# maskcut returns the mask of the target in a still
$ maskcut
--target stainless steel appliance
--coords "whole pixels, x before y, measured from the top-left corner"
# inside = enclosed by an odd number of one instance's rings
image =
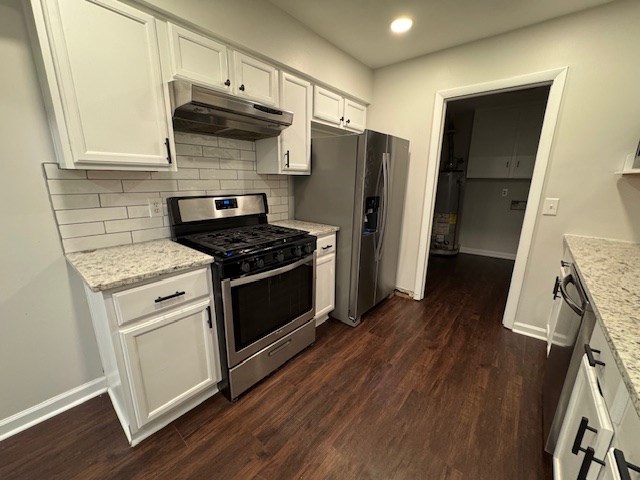
[[[562,261],[562,277],[557,277],[553,291],[554,299],[558,301],[554,316],[555,320],[551,322],[549,334],[549,348],[543,386],[543,421],[545,444],[545,450],[549,453],[553,454],[570,399],[571,393],[585,350],[595,326],[596,319],[573,264]]]
[[[287,111],[235,97],[183,80],[170,81],[173,109],[173,127],[177,131],[206,134],[245,140],[253,140],[276,137],[293,122],[293,113]]]
[[[232,400],[315,341],[315,260],[316,238],[303,231],[267,224],[268,207],[265,193],[227,196],[175,197],[167,199],[172,236],[178,242],[216,257],[212,268],[216,315],[219,331],[224,332],[221,348],[224,377],[220,385],[221,391]]]
[[[363,314],[390,295],[396,287],[396,277],[404,202],[408,170],[409,141],[372,131],[366,131],[362,134],[312,139],[312,175],[294,179],[295,195],[295,214],[297,219],[340,226],[336,252],[336,306],[332,316],[351,326],[359,324]]]

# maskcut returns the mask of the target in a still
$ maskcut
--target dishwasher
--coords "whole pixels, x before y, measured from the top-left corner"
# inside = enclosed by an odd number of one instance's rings
[[[547,331],[548,354],[543,383],[543,423],[546,452],[553,454],[557,444],[559,435],[569,402],[573,386],[579,370],[582,357],[584,353],[582,346],[588,342],[595,326],[596,318],[582,286],[574,264],[563,260],[561,264],[561,274],[556,279],[553,290],[554,304]]]

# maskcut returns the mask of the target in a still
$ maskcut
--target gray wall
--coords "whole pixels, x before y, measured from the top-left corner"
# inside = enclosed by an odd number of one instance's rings
[[[640,178],[621,178],[613,173],[622,167],[625,156],[635,150],[640,132],[640,96],[638,92],[640,30],[636,27],[640,14],[640,1],[618,1],[603,6],[505,34],[404,62],[374,71],[374,102],[368,113],[368,127],[408,138],[411,142],[411,162],[407,194],[398,280],[400,288],[414,290],[420,226],[422,222],[427,165],[435,92],[565,66],[570,67],[555,134],[543,196],[560,198],[558,216],[543,216],[538,212],[522,293],[515,320],[533,326],[544,328],[551,304],[550,291],[562,253],[562,233],[570,233],[640,241]]]

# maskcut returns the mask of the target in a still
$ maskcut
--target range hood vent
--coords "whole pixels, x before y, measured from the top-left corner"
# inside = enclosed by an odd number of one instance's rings
[[[211,135],[244,140],[255,140],[279,136],[282,130],[291,125],[293,120],[293,113],[235,97],[182,80],[170,81],[173,107],[173,125],[175,131]]]

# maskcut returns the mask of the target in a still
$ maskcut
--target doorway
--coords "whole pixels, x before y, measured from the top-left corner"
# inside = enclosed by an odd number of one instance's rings
[[[442,150],[442,139],[445,132],[445,125],[447,105],[453,101],[468,98],[545,86],[549,88],[548,97],[537,151],[535,155],[530,187],[526,202],[525,211],[503,319],[504,326],[532,336],[539,336],[540,333],[514,327],[516,313],[519,301],[538,211],[555,128],[558,116],[568,68],[563,68],[539,72],[436,92],[432,128],[423,212],[423,218],[420,231],[418,257],[413,298],[420,301],[424,296],[431,240],[437,188]]]
[[[454,257],[460,253],[515,261],[519,241],[549,92],[549,85],[486,95],[446,102],[445,129],[443,134],[430,248],[430,256]]]

